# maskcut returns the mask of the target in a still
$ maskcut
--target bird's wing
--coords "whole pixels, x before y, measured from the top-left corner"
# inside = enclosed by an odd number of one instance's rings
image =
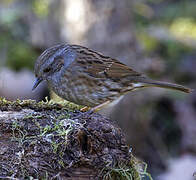
[[[99,78],[104,76],[112,78],[121,78],[127,76],[141,76],[142,74],[135,71],[126,65],[120,62],[119,61],[103,55],[99,53],[93,51],[86,48],[81,49],[80,47],[80,49],[77,53],[76,62],[77,64],[84,67],[85,71],[91,75],[91,76]]]

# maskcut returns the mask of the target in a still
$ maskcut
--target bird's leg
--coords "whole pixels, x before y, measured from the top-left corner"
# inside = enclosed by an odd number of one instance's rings
[[[88,112],[88,111],[92,113],[96,112],[102,109],[102,108],[110,103],[109,99],[108,101],[107,101],[92,108],[91,108],[87,106],[82,107],[80,110],[82,112]]]
[[[91,107],[85,106],[80,109],[81,112],[85,112],[91,109],[89,108]]]
[[[75,117],[76,119],[79,118],[83,117],[85,115],[91,115],[91,114],[96,112],[103,108],[105,106],[109,104],[111,102],[109,100],[105,102],[92,108],[91,108],[87,106],[84,107],[79,110],[83,113],[81,114],[80,114]]]
[[[100,110],[105,106],[109,104],[111,101],[110,102],[109,100],[105,102],[94,107],[90,109],[90,111],[95,112],[99,111]]]

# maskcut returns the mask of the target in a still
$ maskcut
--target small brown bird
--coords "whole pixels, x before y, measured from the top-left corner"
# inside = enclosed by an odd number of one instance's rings
[[[99,108],[115,100],[121,96],[131,91],[147,87],[158,87],[172,89],[181,91],[189,94],[192,90],[181,85],[180,85],[152,80],[137,72],[131,68],[115,59],[101,54],[85,47],[77,45],[70,45],[60,44],[53,47],[46,49],[38,58],[35,64],[35,73],[37,80],[32,88],[35,89],[42,80],[46,80],[54,92],[62,98],[75,103],[79,105],[84,105],[90,107],[95,107],[95,109]]]

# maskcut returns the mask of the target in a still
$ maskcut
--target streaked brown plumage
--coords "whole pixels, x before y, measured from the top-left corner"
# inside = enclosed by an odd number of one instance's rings
[[[121,96],[130,91],[146,87],[158,87],[172,89],[181,91],[187,93],[191,92],[191,89],[184,87],[185,86],[170,83],[157,81],[150,79],[137,72],[131,68],[115,59],[105,56],[100,53],[91,50],[85,47],[80,46],[76,45],[69,45],[61,44],[50,48],[44,51],[37,60],[35,64],[35,74],[37,78],[37,81],[34,86],[33,89],[37,87],[37,86],[42,80],[46,80],[51,88],[56,92],[56,94],[65,99],[74,103],[91,107],[97,106],[105,102],[111,102]]]

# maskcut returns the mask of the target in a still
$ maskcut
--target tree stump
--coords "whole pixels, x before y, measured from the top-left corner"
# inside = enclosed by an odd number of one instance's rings
[[[70,105],[64,106],[50,102],[41,102],[37,103],[31,100],[22,101],[18,100],[13,102],[8,101],[4,99],[0,99],[0,179],[67,179],[81,180],[92,179],[142,179],[150,176],[146,171],[145,164],[134,157],[129,150],[129,148],[126,144],[124,136],[122,132],[115,123],[96,113],[93,114],[85,113],[73,109]]]

